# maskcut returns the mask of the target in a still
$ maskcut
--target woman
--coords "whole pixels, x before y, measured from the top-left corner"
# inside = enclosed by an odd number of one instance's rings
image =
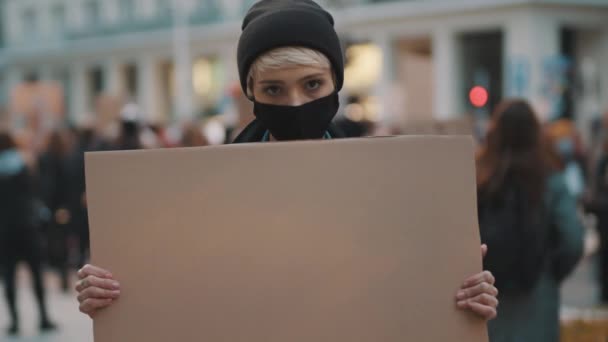
[[[18,261],[26,261],[31,271],[34,284],[34,289],[40,316],[39,326],[42,332],[55,329],[55,325],[50,322],[47,312],[42,277],[40,235],[38,231],[37,222],[33,221],[34,213],[34,197],[32,189],[32,180],[29,171],[12,138],[8,133],[0,132],[0,190],[0,241],[0,260],[4,267],[3,277],[5,285],[5,295],[9,309],[11,324],[7,331],[11,336],[19,333],[19,324],[16,299],[16,277]]]
[[[334,29],[332,16],[311,0],[262,0],[255,4],[246,15],[238,48],[238,65],[242,89],[254,104],[255,120],[236,138],[235,143],[257,142],[274,140],[329,139],[340,137],[339,132],[330,124],[339,107],[338,92],[342,87],[344,74],[343,55],[338,37]],[[98,310],[105,308],[120,296],[120,285],[112,277],[110,272],[88,264],[78,272],[81,280],[76,284],[81,311],[93,317]],[[468,278],[456,296],[455,303],[460,308],[470,310],[487,319],[496,317],[497,295],[493,277],[489,272],[483,272]]]
[[[489,323],[490,337],[493,342],[508,341],[559,341],[559,284],[573,269],[582,255],[583,247],[583,229],[578,219],[575,198],[571,195],[548,150],[536,116],[528,104],[522,100],[501,103],[494,114],[486,144],[477,160],[480,226],[482,242],[487,243],[490,251],[484,261],[484,266],[494,274],[501,293],[499,297],[501,305],[500,314],[497,319]]]

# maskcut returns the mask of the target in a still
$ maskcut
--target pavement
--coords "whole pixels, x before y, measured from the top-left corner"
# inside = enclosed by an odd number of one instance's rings
[[[3,294],[0,299],[0,341],[5,342],[93,342],[92,325],[91,319],[79,312],[75,291],[72,290],[64,294],[60,289],[59,279],[55,274],[48,272],[45,277],[47,288],[47,300],[51,319],[60,327],[56,332],[45,334],[40,334],[37,329],[38,321],[38,314],[29,275],[27,268],[23,267],[19,270],[18,300],[21,322],[21,336],[14,338],[9,338],[5,333],[5,328],[9,325],[8,312]],[[77,280],[73,275],[73,281]]]

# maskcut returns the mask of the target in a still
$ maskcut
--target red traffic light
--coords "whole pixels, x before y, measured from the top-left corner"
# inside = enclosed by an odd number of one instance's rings
[[[481,86],[476,86],[471,89],[471,90],[469,94],[469,98],[472,105],[478,108],[484,107],[487,104],[489,97],[488,91],[483,87]]]

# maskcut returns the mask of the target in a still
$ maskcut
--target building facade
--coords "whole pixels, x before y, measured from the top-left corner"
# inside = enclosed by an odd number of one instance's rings
[[[347,65],[344,97],[365,103],[368,118],[389,124],[403,124],[411,121],[454,118],[473,112],[487,113],[502,98],[515,96],[529,99],[543,118],[575,117],[583,127],[608,106],[608,0],[375,0],[326,0],[320,2],[329,7],[336,18],[336,25],[346,47]],[[64,88],[66,96],[66,115],[74,121],[95,110],[97,98],[101,95],[133,100],[141,105],[151,121],[164,121],[221,112],[227,88],[238,80],[235,57],[242,16],[254,0],[3,0],[2,5],[3,44],[0,54],[2,100],[8,101],[10,91],[27,77],[33,75],[42,80],[54,80]],[[471,105],[470,90],[478,85],[486,91],[478,109]]]

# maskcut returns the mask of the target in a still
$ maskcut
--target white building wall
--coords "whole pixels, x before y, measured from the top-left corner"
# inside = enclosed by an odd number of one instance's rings
[[[69,106],[70,110],[69,116],[71,115],[70,119],[75,122],[79,122],[83,120],[91,109],[87,107],[89,101],[88,97],[86,73],[86,64],[78,62],[71,64],[69,71],[71,82],[70,81],[71,88],[67,90],[71,93]]]
[[[54,38],[54,28],[52,24],[51,18],[50,3],[49,1],[44,1],[45,3],[37,7],[37,15],[38,25],[37,23],[38,32],[36,32],[38,39],[43,40]]]
[[[603,110],[608,109],[608,107],[605,107],[603,90],[608,83],[607,75],[606,71],[607,67],[605,62],[607,56],[603,56],[603,41],[606,36],[605,32],[598,30],[583,30],[576,33],[576,54],[575,58],[577,63],[575,67],[578,72],[580,84],[576,96],[576,108],[578,128],[582,131],[588,133],[590,129],[590,123],[601,115]]]
[[[599,65],[600,68],[601,104],[602,109],[608,114],[608,49],[608,24],[602,29],[602,36],[600,42],[599,56],[598,60],[601,61]]]
[[[110,24],[115,24],[119,23],[122,19],[122,15],[120,11],[118,0],[101,0],[102,14],[102,19],[105,23]]]
[[[404,109],[396,108],[393,105],[394,101],[393,96],[397,95],[393,91],[395,84],[397,71],[396,67],[395,58],[397,58],[396,43],[392,36],[384,34],[377,34],[371,41],[380,48],[383,56],[381,69],[380,78],[374,90],[374,95],[377,99],[379,116],[377,120],[382,123],[389,125],[395,124],[400,121],[398,117],[400,112]]]
[[[547,118],[550,112],[549,104],[543,94],[543,89],[545,78],[543,67],[547,61],[560,55],[560,27],[559,23],[539,10],[531,9],[526,9],[512,15],[504,30],[504,41],[505,75],[504,82],[505,96],[510,97],[515,96],[528,99],[541,117]],[[515,63],[521,65],[529,74],[521,87],[516,87],[514,81],[509,75],[509,66]]]
[[[5,30],[6,37],[6,41],[7,45],[12,45],[16,43],[22,35],[21,17],[21,13],[22,3],[15,1],[5,1],[5,9],[3,12],[3,23]]]
[[[160,61],[154,56],[143,56],[137,61],[138,69],[138,77],[139,91],[137,95],[137,101],[140,105],[148,120],[152,122],[161,122],[166,119],[161,111],[162,106],[161,99],[162,97],[160,83],[161,81],[159,65]]]
[[[125,92],[125,87],[122,67],[123,67],[122,61],[115,57],[106,59],[104,66],[104,76],[105,74],[104,85],[105,89],[104,90],[105,94],[118,97],[122,97]]]
[[[136,0],[136,6],[139,10],[139,15],[144,18],[150,18],[155,16],[157,12],[156,13],[158,2],[159,1],[151,0]]]
[[[433,49],[434,89],[434,115],[441,119],[453,118],[463,112],[464,102],[462,98],[459,54],[458,33],[502,28],[504,33],[505,69],[511,61],[521,59],[528,63],[531,73],[528,84],[520,95],[513,87],[505,71],[505,96],[519,95],[530,99],[541,114],[546,111],[541,89],[543,84],[542,61],[559,54],[559,29],[565,24],[577,26],[586,23],[596,25],[601,21],[601,11],[592,11],[574,6],[562,9],[559,5],[548,7],[528,6],[525,0],[512,1],[514,5],[502,6],[510,1],[482,1],[462,1],[462,6],[425,1],[408,4],[396,2],[357,9],[335,10],[338,29],[345,33],[352,33],[370,38],[386,51],[385,65],[390,65],[394,47],[382,35],[396,39],[413,36],[430,38]],[[40,12],[48,13],[38,15],[41,31],[50,37],[54,29],[48,14],[54,3],[65,3],[67,26],[73,29],[87,27],[82,0],[6,0],[3,22],[12,59],[7,66],[20,72],[51,63],[72,70],[72,109],[79,113],[85,112],[84,104],[90,103],[82,92],[86,86],[85,65],[100,63],[106,67],[107,90],[113,93],[120,92],[124,86],[118,65],[127,58],[138,61],[140,99],[141,105],[153,112],[159,100],[154,97],[161,85],[150,86],[146,80],[161,82],[150,66],[163,58],[173,59],[171,27],[155,32],[131,33],[114,37],[97,37],[81,41],[61,41],[52,46],[52,39],[44,39],[44,43],[50,44],[47,50],[37,50],[36,44],[23,44],[22,12],[25,7],[34,5]],[[205,54],[220,56],[224,60],[232,56],[226,66],[228,80],[237,80],[233,49],[225,48],[238,39],[242,0],[222,0],[220,4],[227,14],[227,23],[205,27],[194,27],[191,31],[192,44],[189,59],[196,57],[198,50],[204,49]],[[100,0],[101,17],[108,23],[117,23],[122,21],[118,0]],[[386,67],[376,92],[383,103],[391,103],[389,88],[395,74],[394,67]],[[152,17],[157,14],[158,0],[135,0],[136,16]],[[602,82],[602,102],[604,108],[608,108],[608,63],[601,63],[600,71]],[[598,45],[604,46],[595,52],[608,61],[608,27]],[[157,56],[153,60],[145,58],[151,51]],[[16,77],[5,77],[7,84]],[[80,63],[77,67],[71,67],[76,60]],[[388,117],[397,114],[385,112]],[[180,112],[191,112],[182,108]]]
[[[443,27],[439,27],[433,32],[432,39],[432,50],[434,65],[434,116],[438,119],[451,119],[461,115],[463,107],[462,102],[459,97],[461,84],[461,76],[459,71],[460,59],[460,45],[453,30]]]
[[[68,28],[73,29],[85,26],[86,20],[83,8],[83,0],[71,0],[67,1],[63,0],[66,5],[66,15],[68,22]]]

